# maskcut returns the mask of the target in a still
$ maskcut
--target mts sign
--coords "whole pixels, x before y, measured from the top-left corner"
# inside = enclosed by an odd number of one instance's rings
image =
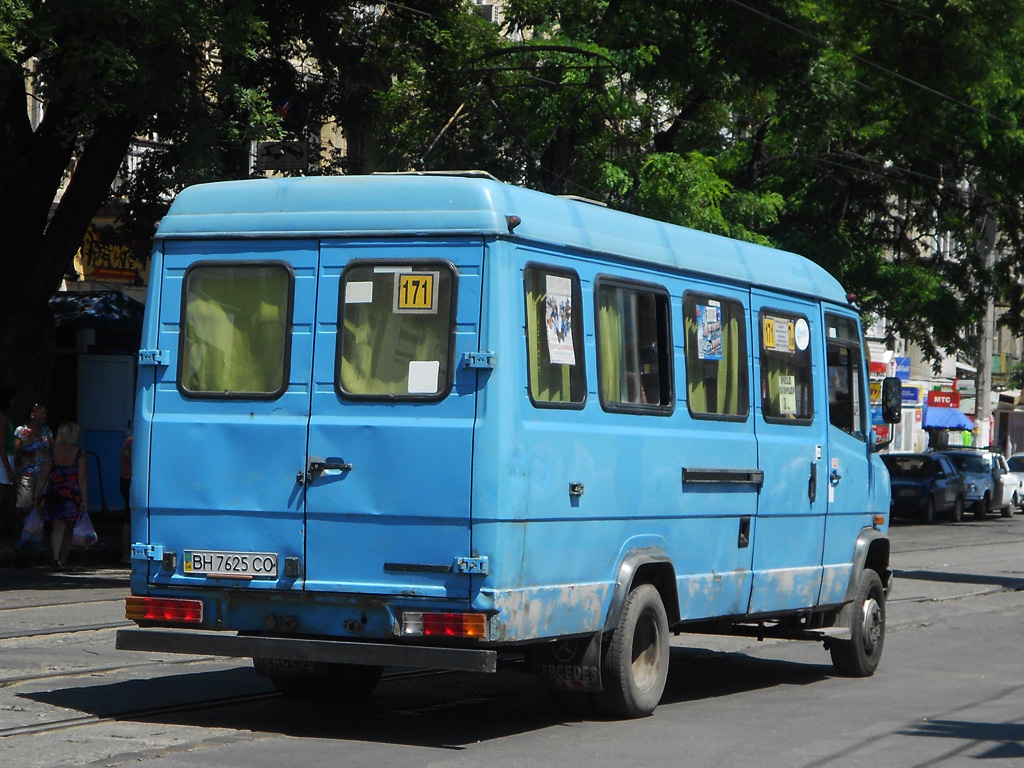
[[[943,391],[928,391],[927,403],[929,407],[950,408],[960,408],[961,397],[959,392]]]

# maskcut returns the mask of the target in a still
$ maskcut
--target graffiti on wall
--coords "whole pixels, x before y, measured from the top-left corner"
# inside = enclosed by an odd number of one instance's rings
[[[148,251],[140,246],[137,241],[131,241],[122,237],[112,228],[98,228],[90,226],[85,234],[83,242],[75,261],[76,271],[86,280],[117,282],[127,282],[141,285],[145,284],[148,273]]]

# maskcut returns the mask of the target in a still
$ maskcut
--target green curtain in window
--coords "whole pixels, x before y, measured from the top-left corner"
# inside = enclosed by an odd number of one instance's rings
[[[718,365],[717,413],[735,415],[739,413],[740,356],[739,352],[740,331],[737,317],[730,311],[729,318],[723,324],[723,356]]]
[[[572,402],[571,388],[572,366],[564,364],[554,364],[549,362],[550,356],[547,352],[547,333],[545,309],[547,298],[547,293],[536,284],[545,277],[545,273],[535,273],[528,281],[526,296],[527,334],[529,361],[529,383],[531,395],[537,402]]]
[[[687,387],[689,407],[692,412],[701,413],[707,413],[707,387],[704,379],[703,362],[698,358],[697,325],[696,319],[688,314],[685,319],[686,357],[687,361]]]
[[[623,349],[621,331],[621,318],[617,302],[618,291],[614,289],[599,290],[598,300],[599,304],[599,348],[601,397],[607,402],[623,402],[622,383],[622,367]]]
[[[245,274],[237,267],[202,268],[190,273],[183,321],[185,340],[181,383],[187,391],[229,393],[270,393],[278,391],[284,385],[285,339],[290,282],[286,271],[278,267],[261,269],[248,266]]]
[[[358,395],[408,396],[410,363],[414,361],[435,361],[439,362],[436,392],[448,388],[449,364],[451,285],[450,273],[443,269],[438,273],[439,285],[436,311],[427,313],[397,313],[394,308],[395,275],[390,272],[377,273],[372,266],[351,269],[342,288],[342,297],[349,283],[373,282],[372,301],[360,302],[342,302],[341,337],[339,376],[341,387],[347,393]]]
[[[760,364],[765,377],[766,385],[765,401],[762,405],[762,410],[765,416],[772,417],[781,417],[780,390],[780,376],[789,374],[788,368],[782,361],[773,359],[769,357],[762,357]]]

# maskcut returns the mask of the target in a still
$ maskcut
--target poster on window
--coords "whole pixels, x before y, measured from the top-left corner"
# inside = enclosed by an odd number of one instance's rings
[[[553,364],[575,365],[575,356],[572,333],[572,280],[568,278],[551,275],[546,275],[545,321],[548,346],[549,362]]]
[[[793,416],[797,415],[796,377],[792,375],[781,375],[778,377],[779,389],[779,411],[780,415]]]
[[[698,358],[702,360],[723,360],[723,344],[721,314],[721,306],[711,305],[703,305],[697,304],[696,308],[697,344]]]

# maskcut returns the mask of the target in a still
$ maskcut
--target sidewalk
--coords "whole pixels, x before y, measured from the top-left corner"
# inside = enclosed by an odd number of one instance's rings
[[[90,547],[72,547],[68,560],[70,566],[107,567],[129,568],[121,563],[120,517],[89,513],[98,534],[98,542]],[[32,549],[30,544],[16,549],[17,540],[12,538],[0,538],[0,568],[27,568],[39,566],[49,566],[53,559],[49,543],[49,528],[38,550]]]

